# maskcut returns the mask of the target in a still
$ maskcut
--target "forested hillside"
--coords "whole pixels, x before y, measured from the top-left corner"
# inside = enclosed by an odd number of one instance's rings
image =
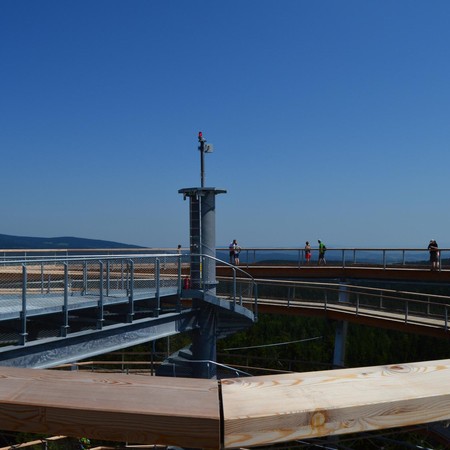
[[[19,236],[0,234],[0,249],[81,249],[104,248],[136,248],[139,246],[110,241],[72,237],[52,237],[48,238],[42,237],[35,237]]]

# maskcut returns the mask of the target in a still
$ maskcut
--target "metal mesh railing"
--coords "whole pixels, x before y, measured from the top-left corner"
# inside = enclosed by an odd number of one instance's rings
[[[101,326],[104,319],[103,310],[107,305],[121,303],[129,306],[130,311],[129,316],[134,314],[134,299],[155,298],[155,309],[160,310],[160,296],[177,294],[181,289],[181,256],[176,254],[168,255],[156,255],[92,256],[83,258],[75,257],[10,261],[0,261],[0,321],[18,319],[21,323],[20,329],[21,343],[26,342],[27,330],[27,320],[33,316],[53,314],[62,315],[61,327],[65,331],[69,327],[69,311],[95,307],[99,312],[95,315],[98,321],[97,327]],[[62,336],[67,332],[62,330]]]

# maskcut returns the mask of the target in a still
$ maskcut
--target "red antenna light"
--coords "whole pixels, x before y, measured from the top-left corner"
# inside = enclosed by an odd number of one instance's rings
[[[203,132],[199,131],[198,136],[198,140],[201,141],[202,139],[202,133]]]

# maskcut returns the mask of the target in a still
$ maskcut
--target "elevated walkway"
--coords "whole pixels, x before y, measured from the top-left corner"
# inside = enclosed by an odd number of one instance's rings
[[[206,297],[201,290],[182,290],[182,255],[165,255],[141,255],[111,256],[3,262],[0,267],[0,365],[20,367],[48,368],[129,347],[165,337],[198,329],[199,306],[193,306],[190,298],[196,298],[212,305],[218,312],[220,337],[252,325],[254,318],[253,313],[244,307],[210,296]]]
[[[344,266],[330,264],[326,265],[289,265],[285,264],[275,265],[250,264],[243,266],[248,273],[255,278],[269,278],[273,279],[324,280],[340,279],[345,280],[374,280],[383,281],[424,282],[429,283],[450,284],[450,270],[432,271],[430,269],[419,266],[409,266],[386,267],[370,265],[364,266]],[[231,276],[231,272],[229,266],[217,266],[217,276]]]
[[[23,367],[46,368],[182,332],[199,330],[199,302],[214,309],[218,318],[217,334],[222,336],[251,325],[259,310],[275,308],[293,313],[320,313],[343,319],[348,317],[411,324],[412,304],[427,327],[432,328],[438,314],[441,329],[448,333],[448,302],[420,301],[410,298],[389,298],[385,291],[366,294],[336,285],[307,285],[299,299],[292,281],[261,279],[261,285],[251,277],[242,281],[236,278],[236,268],[216,269],[227,279],[218,281],[217,296],[205,295],[201,289],[182,290],[184,269],[179,255],[172,255],[177,262],[165,261],[154,255],[138,260],[130,255],[123,258],[51,261],[48,265],[41,263],[22,263],[0,275],[0,307],[5,306],[5,317],[0,316],[3,335],[16,335],[17,343],[0,347],[0,365],[9,366],[0,368],[0,422],[4,430],[76,436],[83,434],[96,439],[201,448],[235,448],[268,445],[289,441],[450,420],[450,360],[274,376],[213,380],[75,373],[21,369]],[[170,374],[190,376],[192,372],[177,370],[195,365],[189,350],[181,350],[166,361]],[[268,293],[263,290],[263,283],[276,284],[289,293],[281,302],[271,287]],[[310,269],[330,279],[330,270],[343,270],[327,266],[321,273],[316,266]],[[325,298],[319,298],[313,292],[325,292]],[[290,273],[281,268],[280,279]]]

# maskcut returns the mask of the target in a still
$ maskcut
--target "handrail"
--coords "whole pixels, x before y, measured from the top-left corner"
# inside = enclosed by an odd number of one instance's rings
[[[159,315],[161,304],[160,299],[163,287],[169,289],[164,295],[175,295],[180,293],[182,254],[127,254],[125,255],[96,255],[28,260],[19,260],[1,261],[0,266],[0,294],[7,302],[2,303],[3,311],[8,312],[2,316],[2,321],[20,316],[20,329],[18,335],[18,343],[25,346],[27,342],[27,322],[32,314],[45,314],[62,311],[59,337],[67,337],[69,328],[69,310],[95,305],[97,309],[96,328],[101,330],[105,324],[104,309],[108,302],[128,304],[127,321],[132,322],[135,314],[134,305],[136,294],[154,296],[157,302],[153,312],[154,318]],[[91,301],[86,303],[88,296]]]
[[[0,260],[0,265],[16,264],[39,263],[62,263],[68,261],[88,261],[101,259],[105,261],[110,260],[138,258],[148,258],[167,257],[181,259],[187,254],[148,253],[140,254],[132,253],[128,253],[126,254],[114,254],[106,255],[102,254],[84,255],[69,255],[62,257],[56,258],[22,259],[18,259]]]
[[[354,308],[354,314],[361,315],[363,308],[375,311],[382,311],[387,314],[404,313],[404,324],[411,324],[428,325],[421,318],[433,319],[439,322],[439,328],[449,331],[450,296],[438,295],[423,293],[413,293],[405,291],[397,291],[386,289],[353,285],[345,283],[329,283],[283,280],[255,279],[259,286],[259,296],[258,301],[260,305],[266,304],[267,299],[286,302],[282,306],[289,307],[300,304],[322,303],[325,310],[332,305],[346,306]],[[288,289],[282,296],[279,291],[275,292],[271,291],[267,296],[264,292],[267,286],[274,286]],[[308,297],[308,289],[318,292],[324,296],[319,299]],[[306,290],[306,295],[295,296],[295,289]],[[419,298],[409,298],[414,295]]]
[[[172,288],[172,295],[178,295],[176,310],[181,312],[182,278],[188,265],[184,261],[193,255],[176,253],[170,254],[136,254],[129,253],[118,255],[102,255],[96,254],[81,256],[69,256],[41,259],[0,261],[0,295],[7,300],[11,306],[7,314],[3,315],[2,320],[7,320],[20,315],[20,329],[18,335],[19,345],[26,345],[28,337],[27,325],[30,315],[46,314],[52,311],[62,311],[60,329],[60,337],[67,337],[70,329],[70,310],[84,305],[97,305],[96,328],[100,330],[105,325],[104,309],[108,303],[123,303],[127,309],[127,321],[132,323],[135,315],[135,300],[144,295],[150,295],[156,300],[153,311],[153,317],[158,317],[161,310],[161,295],[167,295],[167,290],[163,294],[163,289]],[[232,265],[234,275],[233,304],[242,303],[242,296],[238,299],[237,273],[249,281],[251,291],[254,296],[254,316],[257,310],[257,292],[253,276],[241,268]],[[209,258],[225,265],[229,264],[213,256],[199,254],[203,261]],[[17,297],[21,294],[21,307]],[[84,302],[88,298],[92,302]],[[38,312],[36,306],[43,311]]]
[[[257,294],[258,290],[257,288],[257,284],[253,276],[249,273],[240,267],[227,262],[211,255],[201,254],[193,254],[192,256],[196,256],[204,258],[208,258],[231,268],[233,272],[233,305],[235,306],[237,302],[237,280],[236,272],[240,272],[250,279],[253,287],[254,287],[254,314],[257,319],[257,310],[258,303]],[[242,307],[242,297],[241,295],[239,303]]]
[[[389,311],[389,302],[401,302],[394,306],[405,313],[405,323],[410,323],[414,317],[417,324],[417,317],[439,317],[445,330],[449,330],[450,297],[441,295],[393,290],[345,284],[346,293],[342,292],[344,284],[256,279],[244,268],[228,263],[215,256],[202,254],[157,254],[94,255],[31,260],[18,260],[0,263],[0,267],[13,266],[17,268],[14,274],[5,273],[5,277],[0,282],[0,289],[4,289],[5,294],[15,298],[14,287],[21,290],[21,328],[19,332],[19,342],[24,345],[27,338],[27,320],[30,313],[29,303],[33,296],[57,293],[61,296],[60,306],[62,311],[61,337],[66,336],[69,328],[69,300],[75,295],[98,295],[98,310],[97,325],[100,330],[104,324],[103,310],[106,300],[112,293],[121,291],[127,300],[129,321],[134,319],[134,298],[138,285],[152,286],[156,300],[155,316],[159,315],[162,280],[181,293],[182,262],[184,258],[193,256],[212,260],[230,268],[232,272],[231,299],[234,307],[238,304],[244,306],[243,298],[252,298],[254,317],[258,318],[258,296],[263,297],[267,284],[290,287],[295,290],[304,288],[322,290],[330,299],[325,298],[325,308],[333,302],[333,295],[337,298],[352,297],[357,309],[361,307],[361,296],[377,300],[369,306],[385,312]],[[248,293],[243,295],[244,282],[248,282]],[[170,273],[163,269],[167,263],[172,268]],[[286,293],[287,302],[293,299],[292,294]],[[21,281],[16,278],[21,267]],[[10,282],[5,278],[11,276]]]
[[[376,247],[366,246],[362,247],[340,246],[334,247],[330,245],[327,249],[327,255],[329,262],[338,263],[344,267],[348,264],[358,264],[366,262],[370,263],[367,253],[377,256],[378,263],[384,267],[393,264],[404,265],[408,263],[407,258],[411,258],[409,262],[424,262],[429,259],[429,250],[425,247]],[[42,256],[33,256],[33,254],[65,254],[64,258],[79,257],[80,253],[86,257],[89,253],[94,257],[106,257],[105,252],[110,255],[122,256],[129,255],[146,255],[151,256],[157,254],[178,254],[179,249],[175,248],[121,248],[113,249],[109,248],[101,249],[0,249],[0,256],[3,252],[3,260],[17,259],[17,256],[7,256],[7,254],[24,255],[23,260],[29,260],[42,259]],[[262,254],[282,252],[290,255],[289,261],[294,261],[301,265],[305,263],[304,247],[243,247],[241,254],[241,264],[246,265],[256,262]],[[450,248],[444,247],[439,249],[439,267],[443,259],[450,259]],[[227,254],[229,250],[227,247],[217,247],[215,252],[219,253],[223,252]],[[312,254],[318,253],[318,247],[311,247]],[[182,248],[183,255],[189,255],[189,249]]]
[[[404,266],[408,264],[412,264],[417,265],[418,263],[429,264],[429,249],[422,247],[405,248],[385,247],[330,247],[327,248],[326,257],[329,265],[337,265],[344,268],[349,265],[363,264],[380,266],[385,268],[395,265],[399,265]],[[269,259],[274,259],[299,266],[314,266],[317,262],[312,260],[308,263],[305,259],[305,253],[304,248],[292,247],[255,247],[253,248],[242,248],[240,258],[240,264],[248,267],[252,264]],[[438,270],[442,270],[443,261],[450,259],[450,248],[439,248],[438,261]],[[228,252],[228,248],[218,248],[217,253],[224,253]],[[318,248],[312,247],[311,252],[318,255]]]
[[[3,367],[0,371],[2,378],[1,404],[6,405],[1,414],[2,429],[14,431],[74,435],[80,430],[87,436],[103,440],[142,443],[155,443],[187,448],[217,448],[230,449],[264,446],[303,439],[372,431],[450,420],[450,400],[448,390],[450,363],[449,359],[443,360],[277,375],[247,378],[232,378],[219,381],[215,380],[157,377],[144,377],[136,375],[83,373],[77,374],[64,371],[41,371]],[[71,402],[63,401],[69,385]],[[56,394],[49,397],[49,389]]]

